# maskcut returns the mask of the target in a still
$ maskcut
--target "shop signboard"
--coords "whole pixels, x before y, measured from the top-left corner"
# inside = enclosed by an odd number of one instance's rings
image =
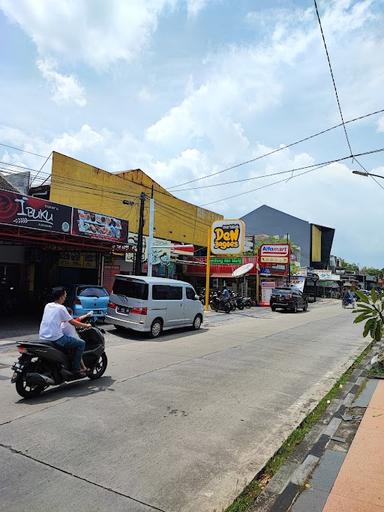
[[[211,235],[211,253],[218,256],[228,256],[242,254],[244,249],[245,229],[245,224],[243,221],[235,219],[225,219],[216,221],[212,224]]]
[[[80,209],[73,208],[73,218],[71,235],[81,236],[118,243],[123,243],[127,241],[128,235],[128,222],[117,218]]]
[[[241,265],[242,263],[242,257],[224,258],[212,257],[211,260],[211,264],[237,264]]]
[[[260,248],[260,255],[263,257],[267,256],[284,257],[288,257],[289,253],[289,245],[287,244],[263,244]]]
[[[317,270],[317,269],[313,271],[317,274],[317,275],[320,281],[339,281],[340,279],[340,275],[338,274],[333,274],[331,270]]]
[[[286,256],[261,256],[260,260],[262,264],[263,263],[288,263],[288,257]]]
[[[43,199],[15,193],[8,191],[0,190],[0,224],[10,225],[24,228],[40,230],[57,233],[70,234],[71,226],[72,208],[67,206],[54,203]]]

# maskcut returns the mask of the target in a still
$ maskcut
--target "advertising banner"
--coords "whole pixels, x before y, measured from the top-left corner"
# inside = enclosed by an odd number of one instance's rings
[[[261,256],[260,261],[261,259],[261,263],[288,263],[288,257],[286,256],[282,257],[278,256]]]
[[[291,277],[290,283],[291,285],[296,287],[297,288],[302,292],[304,291],[304,287],[306,278],[303,276],[293,276],[295,277]]]
[[[261,257],[269,257],[267,256],[276,257],[288,257],[289,253],[289,245],[287,244],[263,244],[260,248],[260,253]]]
[[[59,233],[70,234],[71,226],[72,208],[67,206],[58,204],[42,199],[15,193],[8,191],[0,190],[0,224],[16,226],[24,228],[40,230]]]
[[[128,235],[128,223],[120,219],[80,209],[74,208],[73,210],[72,235],[81,236],[118,243],[123,243],[127,241]]]
[[[272,293],[272,291],[276,284],[275,281],[265,281],[261,283],[261,301],[260,305],[263,306],[269,306],[270,304],[270,300]]]
[[[223,220],[215,221],[212,225],[211,248],[212,255],[224,256],[237,255],[243,253],[245,236],[245,222],[238,220],[226,219],[228,220]]]

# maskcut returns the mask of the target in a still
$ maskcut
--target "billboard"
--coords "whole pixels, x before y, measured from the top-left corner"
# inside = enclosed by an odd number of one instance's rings
[[[211,237],[211,251],[214,255],[223,256],[237,255],[243,253],[245,236],[245,223],[240,220],[227,219],[216,221],[212,224]]]
[[[0,190],[0,224],[55,233],[86,237],[125,245],[128,237],[128,222],[124,220],[51,202],[47,200],[4,190]]]
[[[67,206],[54,203],[43,199],[15,193],[10,191],[0,190],[0,224],[4,224],[19,227],[46,231],[65,234],[70,234],[72,213],[72,208]]]
[[[128,231],[127,222],[117,218],[80,209],[73,208],[73,217],[71,234],[78,236],[90,237],[90,238],[114,242],[115,243],[123,243],[127,241],[128,237]]]

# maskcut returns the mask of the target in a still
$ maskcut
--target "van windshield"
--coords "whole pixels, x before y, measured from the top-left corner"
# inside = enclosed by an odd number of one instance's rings
[[[113,288],[113,293],[117,295],[123,295],[131,298],[144,300],[148,300],[148,284],[144,282],[139,280],[129,279],[122,279],[116,278]]]

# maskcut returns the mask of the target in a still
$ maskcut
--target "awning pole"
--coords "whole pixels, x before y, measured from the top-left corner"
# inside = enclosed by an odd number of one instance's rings
[[[211,248],[211,228],[208,228],[208,237],[207,246],[206,277],[205,298],[205,311],[208,311],[209,307],[210,287],[210,270]]]

